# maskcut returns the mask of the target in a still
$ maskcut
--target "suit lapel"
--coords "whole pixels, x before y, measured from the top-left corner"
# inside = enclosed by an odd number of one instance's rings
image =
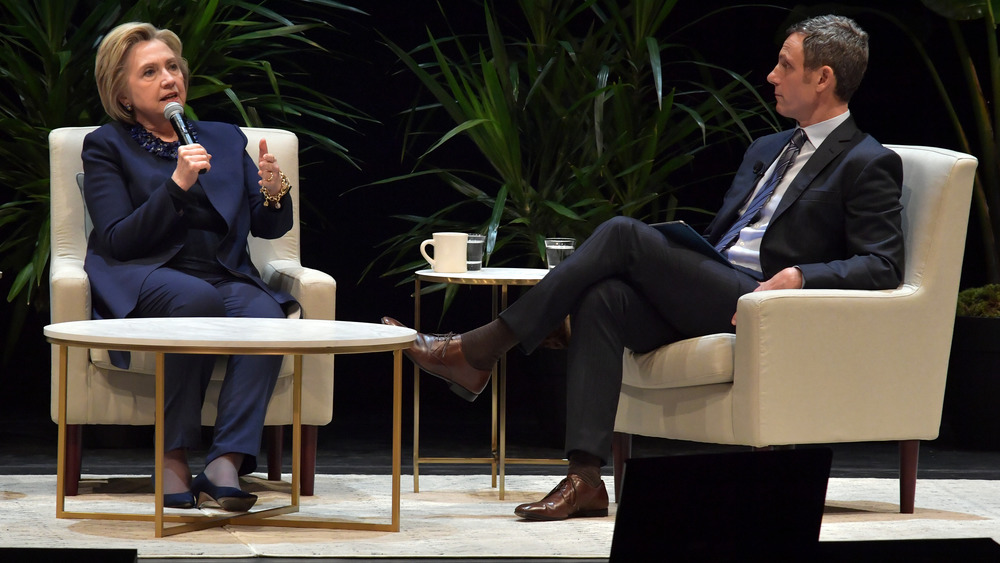
[[[746,205],[763,177],[764,173],[778,157],[792,136],[794,128],[774,135],[769,141],[769,145],[761,145],[755,153],[754,161],[762,163],[762,167],[758,175],[745,168],[737,172],[738,176],[733,183],[733,189],[737,190],[731,198],[727,196],[726,200],[717,215],[720,221],[725,223],[727,227],[733,223],[739,215],[739,210]]]
[[[233,228],[232,222],[238,215],[239,206],[243,203],[243,190],[227,189],[224,183],[236,181],[237,175],[242,173],[241,160],[234,163],[230,161],[230,153],[221,148],[222,143],[214,133],[210,126],[205,126],[198,130],[201,137],[199,140],[213,156],[212,170],[200,176],[198,180],[210,202],[217,212],[222,216],[230,230]],[[242,151],[237,155],[242,158]]]
[[[772,222],[794,203],[828,165],[843,152],[855,144],[861,133],[856,126],[853,118],[849,118],[835,129],[816,150],[796,176],[783,194],[772,218]]]
[[[242,193],[216,185],[218,178],[207,178],[212,172],[218,171],[214,168],[212,171],[204,175],[198,180],[215,210],[221,215],[226,222],[228,227],[233,227],[230,223],[232,218],[236,216],[236,207],[239,202],[238,198],[233,196],[238,196]]]

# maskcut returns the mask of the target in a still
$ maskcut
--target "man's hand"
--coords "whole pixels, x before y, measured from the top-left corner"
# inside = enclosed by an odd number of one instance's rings
[[[779,272],[771,278],[760,283],[754,291],[760,291],[782,289],[801,289],[803,285],[803,280],[801,272],[798,268],[792,267],[788,267]],[[736,314],[734,314],[731,321],[732,326],[736,326]]]

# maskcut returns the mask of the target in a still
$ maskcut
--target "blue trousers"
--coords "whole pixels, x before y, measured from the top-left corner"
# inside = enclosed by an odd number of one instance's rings
[[[567,315],[571,316],[571,338],[568,350],[566,453],[579,449],[607,461],[610,452],[622,376],[622,357],[625,347],[641,353],[678,340],[708,334],[734,331],[731,321],[739,297],[756,289],[758,281],[746,272],[724,265],[670,240],[654,228],[630,218],[620,217],[604,222],[573,254],[563,261],[500,315],[517,337],[523,352],[530,353]]]
[[[132,315],[139,317],[224,317],[284,318],[285,314],[278,303],[251,281],[229,276],[203,278],[162,266],[151,273],[142,286],[138,303]],[[226,453],[244,453],[244,460],[239,472],[242,476],[256,469],[267,405],[276,384],[282,357],[269,355],[235,355],[228,358],[226,374],[221,388],[213,439],[205,459],[206,464]],[[165,359],[165,450],[169,451],[180,448],[191,449],[201,446],[201,410],[216,359],[216,355],[166,354]]]

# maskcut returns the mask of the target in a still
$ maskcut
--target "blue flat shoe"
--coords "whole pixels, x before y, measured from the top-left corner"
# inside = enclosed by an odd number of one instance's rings
[[[163,507],[168,508],[189,509],[195,507],[196,501],[195,495],[190,490],[178,493],[165,493],[163,496]]]
[[[234,512],[246,512],[254,505],[258,497],[235,487],[223,487],[217,486],[210,481],[204,473],[200,473],[192,482],[191,490],[197,498],[197,506],[200,507],[209,501],[213,501],[224,510]]]
[[[191,490],[175,493],[164,493],[163,498],[163,504],[164,508],[170,508],[187,509],[194,508],[196,504],[196,499]],[[155,488],[155,476],[151,476],[151,485]]]

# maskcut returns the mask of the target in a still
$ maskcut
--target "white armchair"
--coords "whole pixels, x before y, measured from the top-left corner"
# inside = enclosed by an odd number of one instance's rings
[[[887,291],[791,290],[756,292],[744,296],[738,301],[736,335],[718,334],[676,342],[644,355],[625,351],[624,376],[616,422],[615,471],[617,489],[633,434],[708,443],[743,445],[757,448],[801,444],[877,441],[900,441],[900,512],[913,513],[919,440],[934,439],[938,436],[976,158],[965,154],[931,147],[889,146],[901,156],[904,169],[903,194],[906,270],[903,285]]]
[[[76,494],[80,473],[82,424],[150,425],[154,424],[154,354],[132,352],[129,371],[120,370],[111,364],[106,350],[70,349],[68,367],[67,441],[66,464],[66,495]],[[51,258],[50,273],[51,319],[53,323],[92,319],[90,285],[83,267],[91,225],[76,178],[82,169],[82,138],[96,127],[72,127],[53,130],[49,137],[51,177]],[[298,139],[293,133],[276,129],[242,128],[248,139],[248,153],[256,160],[259,140],[266,137],[270,152],[276,155],[294,188],[291,193],[296,220],[291,230],[279,239],[271,240],[249,238],[248,243],[252,260],[266,283],[292,294],[302,305],[302,317],[333,320],[335,316],[336,282],[330,275],[302,266],[300,262]],[[333,373],[333,355],[308,355],[303,358],[302,428],[303,432],[301,494],[313,495],[317,427],[332,421]],[[292,367],[290,358],[286,358],[266,415],[269,479],[280,479],[282,455],[281,425],[292,424]],[[202,424],[208,426],[214,425],[218,395],[225,369],[225,359],[220,359],[215,368],[202,412]],[[57,420],[58,371],[57,350],[53,345],[51,412],[52,420]]]

